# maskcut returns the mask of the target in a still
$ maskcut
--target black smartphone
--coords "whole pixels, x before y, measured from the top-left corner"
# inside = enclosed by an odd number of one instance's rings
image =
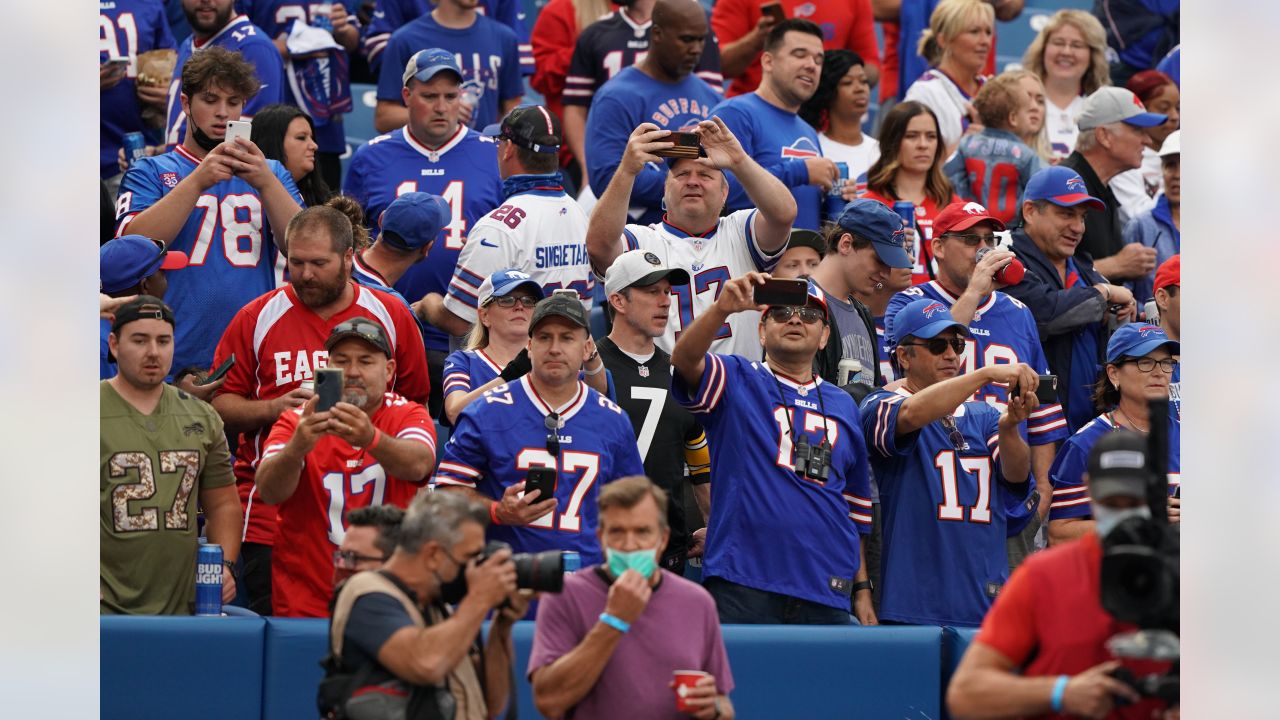
[[[541,492],[533,502],[537,503],[555,497],[555,490],[557,482],[557,472],[556,468],[535,467],[528,469],[524,493],[529,493],[536,488]]]
[[[767,4],[761,6],[762,15],[771,17],[775,23],[780,23],[786,20],[784,9],[780,3],[775,2]]]
[[[1039,383],[1035,393],[1040,404],[1043,405],[1059,402],[1058,393],[1058,377],[1055,375],[1038,375]],[[1019,386],[1015,383],[1009,387],[1009,397],[1012,398],[1020,394]]]
[[[770,278],[762,284],[754,286],[753,299],[757,304],[772,306],[804,306],[808,300],[808,284],[806,280],[800,279],[790,279]]]
[[[197,386],[206,386],[214,383],[223,378],[235,364],[236,358],[233,353],[207,377],[200,381],[193,383]]]
[[[344,386],[344,371],[340,368],[324,368],[316,371],[315,376],[315,391],[319,398],[316,408],[316,412],[322,412],[332,409],[335,404],[341,400]]]
[[[674,147],[655,151],[654,154],[661,157],[682,158],[697,158],[705,155],[700,143],[700,137],[697,133],[689,132],[672,132],[665,140],[675,143]]]

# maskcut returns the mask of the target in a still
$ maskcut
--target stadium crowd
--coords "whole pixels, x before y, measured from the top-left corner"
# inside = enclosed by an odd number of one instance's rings
[[[1101,16],[1070,8],[1048,15],[1017,66],[996,68],[996,24],[1023,14],[1023,0],[717,0],[551,0],[527,18],[516,0],[101,0],[101,612],[148,614],[192,613],[198,542],[222,545],[224,599],[265,615],[339,618],[338,648],[412,684],[448,686],[460,717],[494,716],[509,699],[510,623],[538,618],[528,676],[544,713],[599,717],[619,703],[651,704],[627,679],[654,674],[644,654],[669,646],[658,675],[687,666],[707,674],[688,689],[685,715],[732,718],[732,679],[718,623],[982,625],[1007,583],[1115,524],[1114,510],[1089,496],[1090,451],[1112,432],[1150,433],[1149,400],[1168,398],[1169,521],[1178,522],[1180,222],[1177,4],[1154,0],[1100,2]],[[1101,645],[1045,672],[1071,677],[1063,687],[1035,688],[1020,712],[1105,717],[1113,705],[1097,668],[1113,659]],[[559,596],[518,591],[509,553],[574,552],[582,562]],[[352,149],[342,118],[353,110],[352,83],[376,85],[375,137]],[[405,627],[453,628],[433,639],[452,649],[423,656]],[[485,647],[467,650],[490,609],[496,628]],[[983,646],[1001,668],[1014,666],[1007,642]]]

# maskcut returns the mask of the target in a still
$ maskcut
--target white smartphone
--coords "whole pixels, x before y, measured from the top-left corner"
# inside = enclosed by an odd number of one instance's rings
[[[251,137],[252,122],[247,120],[235,120],[228,121],[224,141],[233,144],[236,138],[244,138],[247,142]]]

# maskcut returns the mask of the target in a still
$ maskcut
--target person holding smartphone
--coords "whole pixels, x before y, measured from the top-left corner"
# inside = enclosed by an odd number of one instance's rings
[[[1010,574],[1005,537],[1022,529],[1038,502],[1031,473],[1030,450],[1019,429],[1037,407],[1038,374],[1026,363],[994,364],[962,375],[960,359],[971,331],[953,318],[946,304],[924,297],[908,304],[892,315],[887,328],[895,351],[892,359],[905,381],[894,389],[878,389],[865,398],[860,409],[861,424],[879,489],[884,528],[879,617],[894,623],[977,627]],[[976,391],[991,382],[1019,388],[1003,410],[971,399]]]

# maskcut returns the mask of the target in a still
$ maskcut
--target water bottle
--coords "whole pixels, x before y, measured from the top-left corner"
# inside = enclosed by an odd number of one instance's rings
[[[201,544],[197,551],[195,616],[220,616],[222,612],[223,553],[220,544]]]

